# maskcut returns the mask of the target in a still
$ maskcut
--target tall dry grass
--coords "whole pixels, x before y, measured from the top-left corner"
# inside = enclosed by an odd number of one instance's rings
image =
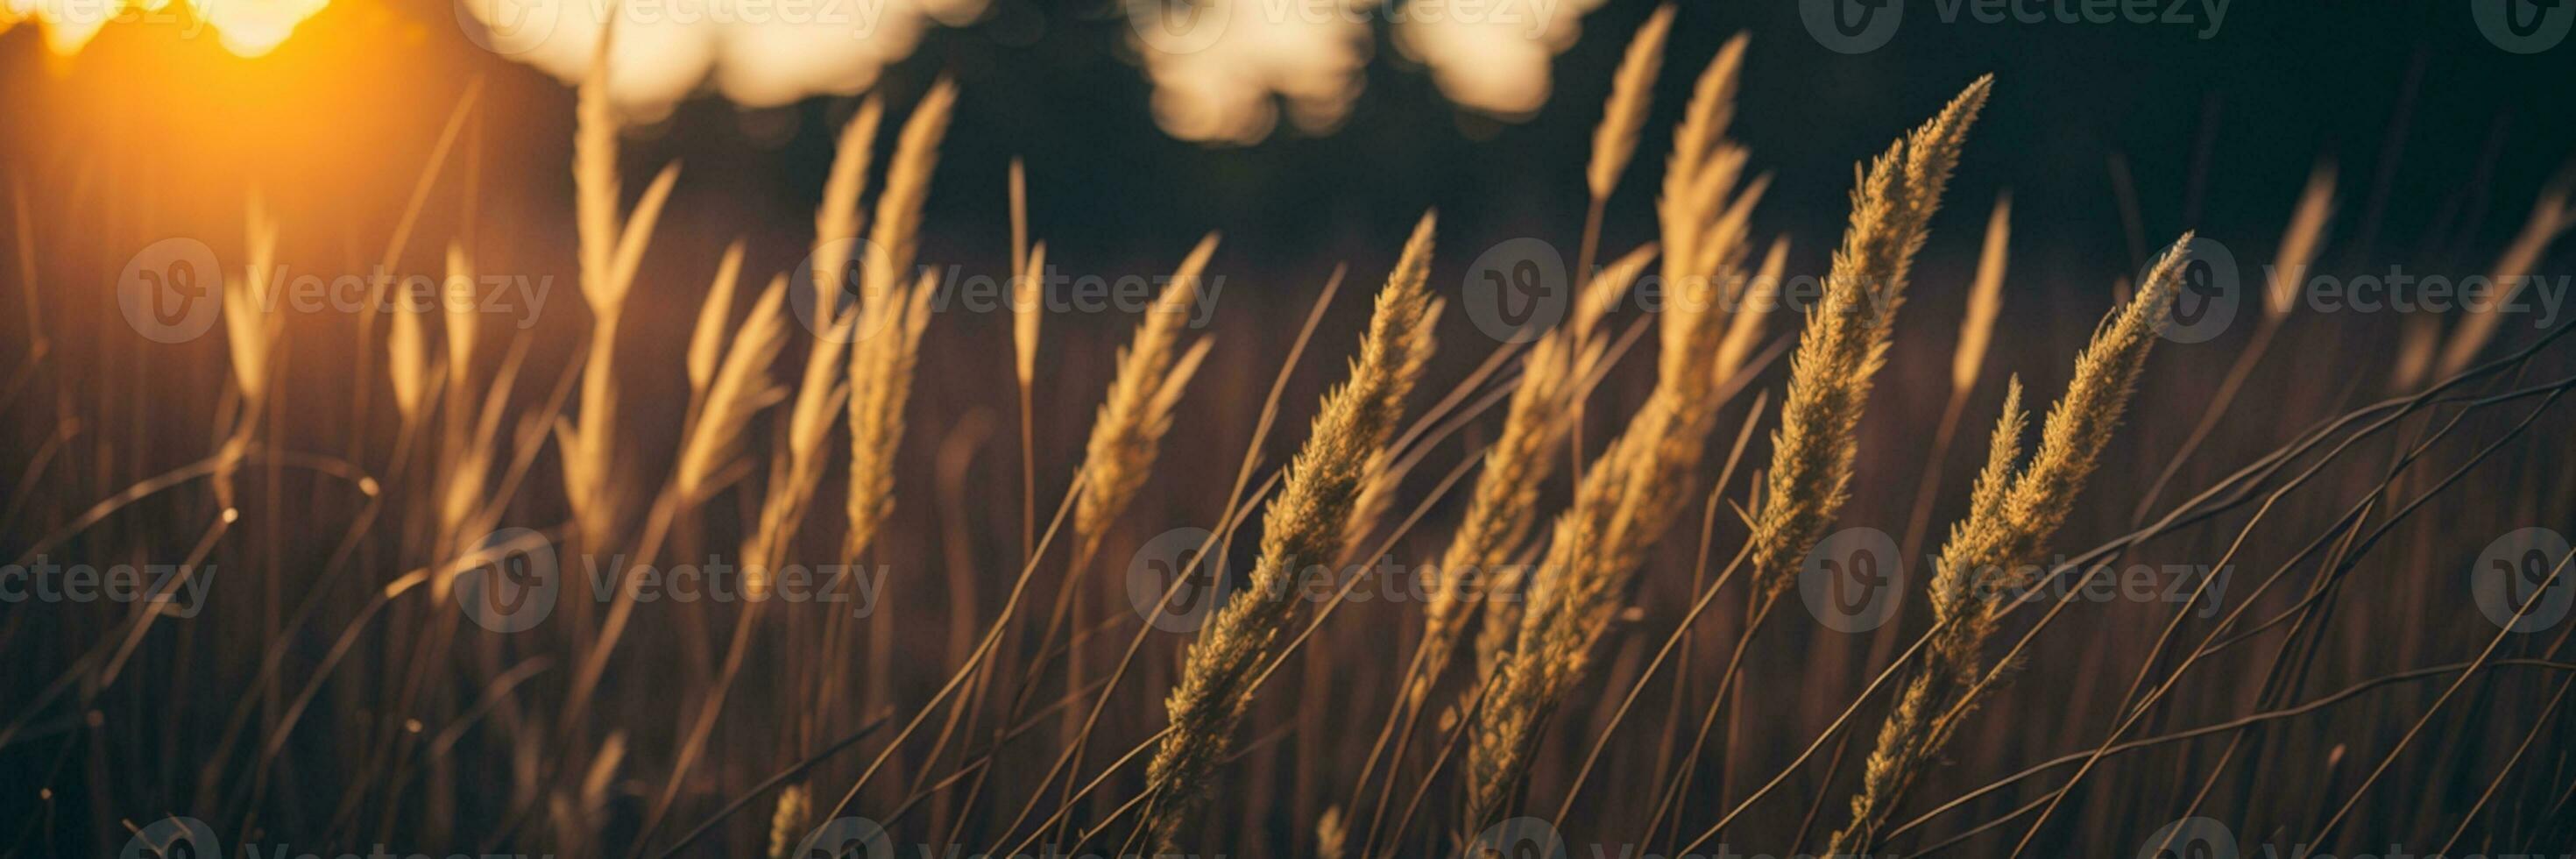
[[[1220,608],[1184,657],[1181,677],[1164,703],[1172,726],[1156,748],[1147,773],[1153,800],[1143,819],[1157,853],[1180,848],[1180,835],[1206,796],[1206,778],[1233,745],[1236,729],[1253,703],[1253,680],[1265,669],[1299,604],[1288,589],[1299,571],[1340,556],[1351,512],[1368,475],[1367,465],[1395,431],[1421,367],[1432,350],[1433,302],[1427,288],[1435,218],[1427,212],[1405,244],[1404,253],[1375,299],[1375,309],[1347,379],[1327,395],[1264,518],[1259,559],[1243,587]]]
[[[0,380],[0,401],[39,418],[0,428],[0,560],[164,564],[179,584],[219,578],[198,615],[156,602],[19,605],[0,615],[0,651],[29,667],[0,680],[0,767],[21,785],[0,811],[1,854],[105,855],[166,814],[196,814],[236,841],[592,856],[782,855],[859,817],[908,849],[1122,855],[1145,851],[1341,857],[1460,855],[1539,818],[1583,852],[2127,854],[2180,815],[2220,818],[2247,842],[2511,849],[2569,843],[2566,624],[2504,632],[2543,609],[2568,560],[2551,549],[2460,574],[2494,533],[2569,522],[2563,327],[2528,332],[2504,315],[2315,318],[2299,313],[2301,276],[2330,265],[2343,211],[2331,166],[2260,230],[2282,237],[2254,328],[2196,348],[2157,347],[2192,233],[2105,319],[2048,316],[2054,282],[2099,280],[2119,264],[2067,264],[1997,196],[1982,241],[1929,252],[1970,128],[1996,91],[1982,78],[1859,170],[1840,243],[1803,260],[1761,204],[1817,186],[1764,171],[1734,134],[1750,41],[1725,39],[1691,81],[1661,81],[1667,60],[1701,49],[1703,7],[1661,6],[1625,38],[1584,163],[1561,165],[1569,210],[1545,219],[1581,244],[1562,323],[1521,343],[1433,350],[1449,291],[1427,213],[1410,233],[1358,331],[1330,308],[1334,278],[1291,338],[1267,314],[1277,294],[1192,319],[1263,237],[1200,240],[1133,321],[1049,314],[1050,245],[1031,237],[1025,169],[986,164],[1009,208],[1008,318],[952,320],[930,261],[961,251],[930,184],[988,151],[943,145],[987,113],[942,78],[894,122],[873,93],[835,130],[802,260],[761,235],[710,235],[704,214],[674,207],[676,165],[630,196],[620,170],[660,146],[622,133],[598,67],[575,97],[569,254],[583,308],[519,330],[463,301],[390,319],[385,340],[277,311],[276,274],[329,255],[338,223],[253,196],[220,290],[222,343],[129,344],[110,301],[58,301],[38,283],[94,283],[95,243],[161,228],[116,208],[37,219],[28,200],[96,198],[89,178],[33,176],[14,213],[30,349]],[[394,227],[386,267],[445,272],[449,288],[562,263],[476,227],[486,104],[468,87]],[[1855,636],[1777,610],[1830,530],[1904,520],[1908,556],[1936,514],[1956,522],[1885,628]],[[2042,589],[2118,563],[2215,563],[2236,575],[2180,601],[2089,602]],[[2496,199],[2533,210],[2486,272],[2548,274],[2571,217],[2564,186],[2527,183]],[[517,633],[469,624],[515,559],[559,564],[554,615]],[[646,599],[646,582],[702,559],[742,569],[742,600]],[[1999,416],[1967,493],[1941,493],[1952,426],[2000,394]],[[2020,379],[1980,392],[1994,370],[2060,362],[2086,341],[2033,440]],[[818,568],[884,575],[865,614],[797,602]],[[1141,589],[1180,523],[1206,523],[1204,578]],[[1901,304],[1924,295],[1961,302],[1957,338],[1896,321]],[[1292,391],[1323,391],[1290,458],[1265,460]],[[1194,637],[1161,623],[1225,584],[1232,592]],[[2464,580],[2503,570],[2512,615],[2501,621]],[[1658,87],[1687,94],[1656,169]],[[1306,349],[1353,349],[1344,374],[1305,379]],[[118,387],[177,365],[205,372],[145,395]],[[2001,152],[1985,168],[2019,177],[2027,159]],[[1246,385],[1276,368],[1267,401]]]

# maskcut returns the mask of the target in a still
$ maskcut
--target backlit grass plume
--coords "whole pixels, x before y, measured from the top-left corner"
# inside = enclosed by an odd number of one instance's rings
[[[892,479],[920,335],[926,324],[934,283],[927,273],[912,287],[903,286],[911,270],[918,241],[920,212],[957,93],[954,83],[943,79],[927,93],[903,126],[871,227],[849,362],[851,454],[844,559],[855,559],[871,542],[893,505]]]
[[[2018,380],[2012,383],[1991,444],[1988,461],[1973,487],[1970,517],[1955,526],[1938,559],[1929,590],[1935,621],[1922,664],[1905,687],[1881,729],[1866,766],[1862,788],[1852,801],[1852,823],[1834,837],[1832,854],[1866,852],[1898,800],[1926,770],[1986,690],[1982,649],[2012,597],[2034,582],[2039,560],[2115,430],[2180,284],[2190,235],[2186,233],[2150,272],[2136,297],[2105,324],[2077,359],[2070,387],[2047,415],[2039,446],[2027,465],[2016,465],[2023,421]]]
[[[1407,690],[1407,706],[1417,706],[1445,670],[1475,606],[1498,592],[1513,600],[1512,591],[1498,589],[1518,581],[1509,569],[1511,556],[1523,546],[1538,518],[1537,495],[1551,472],[1582,380],[1598,357],[1598,349],[1585,347],[1603,312],[1634,284],[1656,251],[1650,244],[1615,262],[1587,284],[1566,326],[1541,337],[1522,358],[1522,375],[1509,399],[1501,433],[1487,449],[1463,519],[1439,562],[1425,610],[1425,628],[1414,675]]]
[[[620,183],[617,167],[618,122],[607,92],[608,30],[603,29],[596,61],[579,90],[573,168],[576,190],[576,223],[580,265],[579,288],[592,316],[576,418],[555,424],[566,494],[580,532],[591,547],[606,544],[623,514],[624,501],[616,484],[617,415],[616,352],[619,324],[650,235],[677,178],[677,163],[665,167],[641,196],[630,218],[619,217]]]
[[[1969,129],[1990,92],[1991,77],[1976,80],[1935,117],[1878,156],[1853,192],[1849,224],[1818,305],[1810,309],[1791,367],[1761,509],[1753,526],[1751,564],[1764,600],[1787,588],[1802,557],[1817,543],[1848,495],[1860,419],[1876,372],[1883,365],[1893,323],[1915,253],[1920,248]]]
[[[1733,86],[1702,86],[1686,120],[1693,146],[1706,146],[1723,165],[1700,162],[1699,155],[1674,157],[1708,173],[1690,181],[1715,190],[1696,204],[1664,207],[1666,305],[1657,324],[1661,344],[1655,388],[1621,433],[1582,475],[1573,504],[1553,524],[1551,542],[1524,588],[1523,608],[1509,652],[1495,655],[1493,686],[1471,730],[1467,760],[1467,825],[1471,831],[1493,820],[1523,776],[1537,727],[1563,700],[1588,669],[1590,647],[1624,596],[1647,551],[1687,506],[1726,382],[1720,367],[1729,318],[1720,288],[1742,282],[1745,224],[1762,182],[1735,192],[1743,150],[1716,138]],[[1730,80],[1741,49],[1722,52],[1703,79]]]
[[[279,227],[256,195],[249,203],[246,216],[249,257],[242,278],[226,278],[221,298],[232,377],[241,399],[232,425],[219,440],[220,451],[212,482],[219,506],[229,509],[235,506],[234,477],[265,407],[284,319],[276,312],[278,299],[274,270]]]
[[[1291,462],[1280,489],[1266,510],[1260,555],[1249,581],[1217,612],[1201,637],[1188,648],[1179,682],[1165,701],[1171,725],[1149,765],[1149,783],[1156,792],[1143,825],[1160,852],[1168,852],[1204,796],[1209,774],[1232,747],[1234,733],[1252,701],[1252,684],[1273,656],[1276,643],[1297,612],[1290,586],[1298,569],[1332,562],[1342,551],[1350,513],[1367,478],[1366,463],[1384,445],[1399,422],[1419,368],[1432,348],[1433,304],[1426,286],[1435,219],[1425,214],[1376,300],[1373,316],[1346,381],[1326,395],[1303,448]]]
[[[1210,341],[1201,338],[1184,353],[1179,348],[1182,329],[1199,294],[1199,281],[1218,240],[1213,233],[1202,240],[1177,267],[1171,280],[1140,322],[1131,343],[1119,353],[1117,375],[1101,405],[1086,446],[1084,482],[1074,515],[1079,559],[1091,558],[1106,532],[1134,498],[1154,465],[1163,435],[1169,430],[1173,409],[1205,355]]]

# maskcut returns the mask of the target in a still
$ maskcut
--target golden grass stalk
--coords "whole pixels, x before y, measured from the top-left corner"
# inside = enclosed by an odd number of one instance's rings
[[[1999,193],[1989,218],[1976,275],[1959,329],[1959,339],[1954,350],[1951,380],[1954,394],[1972,389],[1987,353],[2002,301],[2002,290],[2007,268],[2010,237],[2010,198],[2008,193]]]
[[[1160,852],[1170,852],[1204,795],[1208,776],[1233,746],[1233,734],[1252,702],[1252,681],[1262,673],[1298,604],[1288,589],[1297,570],[1331,562],[1341,553],[1352,507],[1360,493],[1368,457],[1385,445],[1397,424],[1423,358],[1432,350],[1433,306],[1426,284],[1435,220],[1426,212],[1376,301],[1373,316],[1348,379],[1325,397],[1305,445],[1290,464],[1278,494],[1266,509],[1260,556],[1248,582],[1217,613],[1206,630],[1186,651],[1181,680],[1165,701],[1171,725],[1149,765],[1149,784],[1156,793],[1142,824]]]
[[[1979,264],[1954,349],[1950,392],[1927,455],[1903,536],[1899,545],[1898,558],[1914,558],[1927,531],[1941,481],[1942,465],[1947,461],[1952,442],[1990,346],[1994,325],[2000,311],[2002,286],[2007,272],[2010,235],[2010,193],[2000,191],[1990,214]]]
[[[275,312],[278,282],[274,272],[279,227],[256,194],[247,205],[246,220],[248,259],[241,279],[226,278],[221,300],[234,381],[241,395],[240,409],[219,443],[218,463],[211,479],[219,505],[229,511],[235,507],[234,475],[248,448],[272,381],[273,363],[283,331],[283,319]]]
[[[1502,433],[1487,450],[1460,527],[1441,558],[1427,603],[1417,669],[1406,690],[1408,706],[1417,707],[1446,669],[1475,606],[1497,593],[1514,600],[1513,591],[1495,591],[1498,586],[1516,583],[1517,575],[1505,570],[1513,553],[1525,543],[1537,518],[1536,497],[1552,470],[1555,452],[1566,433],[1580,381],[1591,369],[1574,344],[1587,340],[1600,319],[1636,281],[1656,252],[1650,244],[1611,264],[1585,286],[1566,327],[1541,337],[1522,358],[1522,374],[1508,401]],[[1509,628],[1500,617],[1487,628]]]
[[[1076,557],[1088,559],[1142,487],[1157,458],[1161,440],[1170,428],[1172,411],[1205,354],[1210,342],[1202,338],[1184,354],[1178,353],[1181,331],[1197,298],[1202,274],[1218,243],[1218,236],[1211,232],[1185,258],[1137,328],[1131,343],[1119,353],[1117,374],[1099,410],[1086,445],[1084,481],[1075,509]]]
[[[279,225],[268,213],[260,197],[252,195],[246,213],[248,260],[241,279],[229,279],[223,292],[221,314],[227,330],[227,343],[234,380],[248,407],[263,401],[270,381],[270,362],[282,329],[282,318],[273,312],[276,306],[274,267]]]
[[[474,268],[470,256],[460,243],[451,243],[446,252],[446,273],[444,300],[444,334],[448,349],[449,390],[462,391],[468,386],[479,333],[480,318]]]
[[[1666,198],[1678,200],[1688,197],[1685,191],[1694,185],[1696,171],[1720,146],[1733,115],[1742,62],[1749,38],[1739,33],[1724,44],[1696,81],[1683,121],[1676,129],[1672,155],[1669,160],[1664,190]]]
[[[893,504],[892,483],[920,336],[927,323],[934,280],[926,271],[909,287],[904,286],[917,249],[921,211],[956,96],[956,84],[944,78],[927,93],[899,133],[897,145],[875,212],[849,360],[850,392],[848,399],[852,451],[843,557],[852,561],[871,543]]]
[[[1768,181],[1760,178],[1738,189],[1749,154],[1724,136],[1732,117],[1746,40],[1741,34],[1728,42],[1702,73],[1677,131],[1657,209],[1662,255],[1660,272],[1666,297],[1659,328],[1658,380],[1669,378],[1680,388],[1701,389],[1721,370],[1706,360],[1727,336],[1727,300],[1725,279],[1740,268],[1751,209],[1761,197]]]
[[[769,379],[769,369],[784,346],[788,322],[784,301],[788,280],[781,274],[765,289],[733,338],[704,390],[697,412],[683,440],[674,479],[674,492],[682,504],[696,504],[740,468],[739,455],[751,415],[786,398],[788,390]]]
[[[1675,279],[1682,272],[1712,268],[1716,262],[1702,256],[1703,237],[1717,219],[1716,204],[1736,182],[1745,161],[1745,151],[1726,141],[1725,133],[1732,120],[1747,38],[1741,34],[1729,40],[1701,73],[1677,130],[1657,206],[1662,229],[1666,290],[1678,289]]]
[[[920,337],[930,316],[929,300],[936,286],[932,273],[925,271],[911,287],[900,287],[859,309],[858,332],[850,347],[850,394],[847,399],[851,439],[850,486],[847,504],[848,526],[842,552],[844,560],[853,560],[870,545],[893,505],[892,485],[898,449],[905,425],[904,410],[913,378]]]
[[[1706,196],[1678,203],[1668,196],[1661,209],[1667,299],[1657,326],[1661,346],[1656,384],[1646,403],[1581,478],[1573,506],[1556,518],[1547,550],[1523,586],[1517,620],[1507,647],[1493,628],[1479,635],[1479,662],[1492,661],[1490,687],[1468,738],[1466,823],[1470,829],[1486,824],[1500,811],[1524,774],[1537,727],[1588,670],[1590,645],[1612,616],[1648,549],[1687,505],[1676,500],[1689,496],[1726,380],[1739,367],[1720,368],[1720,357],[1731,327],[1722,285],[1742,286],[1745,225],[1762,183],[1734,191],[1743,161],[1742,150],[1719,140],[1705,152],[1674,158],[1693,165],[1692,194]],[[1702,86],[1713,100],[1696,99],[1690,110],[1704,133],[1716,133],[1715,118],[1732,110],[1722,102],[1731,85]],[[1720,80],[1731,76],[1729,52],[1713,64]]]
[[[814,342],[788,412],[786,449],[783,454],[773,454],[770,478],[753,535],[744,545],[743,556],[755,563],[747,571],[746,587],[765,594],[770,573],[786,562],[786,555],[800,531],[808,507],[821,482],[826,463],[823,448],[850,390],[842,377],[846,360],[853,350],[839,347],[838,340],[852,330],[855,315],[844,313],[843,322],[829,329]]]
[[[938,148],[949,124],[958,89],[953,81],[943,78],[926,93],[900,131],[883,190],[877,201],[862,286],[863,299],[873,301],[908,280],[918,244],[921,209],[938,159]]]
[[[2576,227],[2576,205],[2571,205],[2571,181],[2563,177],[2543,190],[2521,232],[2494,265],[2488,279],[2500,291],[2493,302],[2469,312],[2443,346],[2436,368],[2435,378],[2446,378],[2465,370],[2494,337],[2503,320],[2504,307],[2515,306],[2539,257],[2556,238]]]
[[[766,855],[772,859],[793,859],[792,853],[800,844],[805,834],[810,801],[805,785],[797,784],[783,788],[776,801],[771,821]]]
[[[1015,369],[1018,383],[1024,390],[1032,387],[1043,316],[1043,280],[1037,272],[1042,271],[1044,263],[1044,248],[1042,244],[1029,251],[1024,266],[1034,263],[1034,268],[1023,268],[1015,274],[1012,285],[1012,304],[1014,315],[1013,339],[1015,350]]]
[[[1739,291],[1727,331],[1719,344],[1716,361],[1716,379],[1721,384],[1728,384],[1741,372],[1761,339],[1763,323],[1778,309],[1784,300],[1782,282],[1789,245],[1788,237],[1782,236],[1774,239],[1752,279]]]
[[[396,308],[387,339],[389,355],[388,368],[398,412],[407,426],[418,421],[431,381],[431,347],[423,319],[424,311],[405,302],[406,306]]]
[[[1479,827],[1496,817],[1524,773],[1537,725],[1563,701],[1588,668],[1591,642],[1607,627],[1648,548],[1682,511],[1715,418],[1721,384],[1714,361],[1726,325],[1714,288],[1731,280],[1741,254],[1742,212],[1758,189],[1730,203],[1667,209],[1666,235],[1688,235],[1698,259],[1719,261],[1714,270],[1666,264],[1675,299],[1659,324],[1663,348],[1655,391],[1578,485],[1574,505],[1555,522],[1552,541],[1528,586],[1517,639],[1495,668],[1497,676],[1469,740],[1467,827]],[[1865,270],[1900,279],[1941,183],[1904,174],[1906,197],[1891,194],[1906,147],[1902,144],[1880,161],[1874,197],[1856,194],[1855,224],[1880,224],[1895,215],[1905,216],[1899,232],[1869,235],[1860,252],[1838,255],[1839,284],[1829,287],[1827,301],[1842,300],[1813,311],[1800,351],[1851,348],[1862,354],[1834,367],[1849,371],[1833,382],[1862,386],[1847,409],[1854,420],[1885,342],[1886,318],[1863,318],[1857,277]],[[1944,178],[1987,84],[1982,79],[1917,134],[1911,160],[1919,170]],[[1887,267],[1848,271],[1843,259],[1887,261]],[[1898,241],[1903,253],[1878,253],[1874,242]],[[1847,481],[1849,429],[1845,424],[1842,468]]]
[[[1649,546],[1686,506],[1675,501],[1694,477],[1719,404],[1723,379],[1717,359],[1730,327],[1721,285],[1739,281],[1748,213],[1762,192],[1761,181],[1737,191],[1746,154],[1722,138],[1741,55],[1741,40],[1722,52],[1704,73],[1677,138],[1672,170],[1659,209],[1666,304],[1660,313],[1657,381],[1646,403],[1581,478],[1573,506],[1557,518],[1547,550],[1535,569],[1506,575],[1519,593],[1514,605],[1488,612],[1477,642],[1479,670],[1490,672],[1483,705],[1468,732],[1466,824],[1478,828],[1495,816],[1519,783],[1538,724],[1559,704],[1588,667],[1590,643],[1605,625]]]
[[[1659,7],[1632,37],[1613,79],[1612,91],[1601,122],[1596,128],[1586,175],[1588,191],[1595,202],[1607,200],[1631,159],[1651,103],[1653,85],[1658,73],[1676,7],[1669,2]]]
[[[699,312],[686,352],[686,370],[693,402],[702,407],[724,349],[724,336],[730,321],[743,258],[744,244],[738,239],[727,248]]]
[[[1341,859],[1345,855],[1349,831],[1347,818],[1339,805],[1327,807],[1316,823],[1316,844],[1315,855],[1320,859]]]
[[[1373,452],[1365,463],[1361,491],[1348,516],[1343,543],[1346,552],[1358,547],[1392,506],[1393,498],[1407,466],[1397,464],[1397,448],[1392,443]],[[1432,351],[1424,348],[1408,356],[1413,365],[1398,369],[1407,378],[1418,378]],[[1437,319],[1445,308],[1445,302],[1435,297],[1425,312],[1427,318]]]
[[[1883,364],[1893,322],[1911,266],[1971,126],[1991,89],[1991,76],[1973,82],[1935,117],[1878,156],[1853,192],[1850,221],[1818,306],[1810,309],[1791,367],[1761,509],[1753,526],[1751,562],[1763,600],[1775,597],[1790,584],[1801,557],[1815,545],[1848,495],[1859,422],[1876,371]]]
[[[1932,764],[1960,721],[1989,687],[1981,650],[2014,596],[2037,580],[2035,564],[2069,509],[2117,425],[2178,290],[2190,236],[2186,233],[2150,272],[2135,298],[2103,325],[2077,359],[2072,382],[2046,418],[2038,448],[2026,465],[2016,465],[2023,421],[2018,380],[2012,382],[1990,446],[1989,459],[1972,489],[1970,517],[1956,525],[1938,558],[1929,592],[1936,624],[1925,647],[1925,661],[1909,681],[1881,730],[1865,768],[1862,789],[1852,798],[1852,823],[1835,836],[1830,854],[1866,852],[1897,801]],[[1996,666],[1998,677],[2011,666]]]
[[[2276,324],[2296,306],[2308,270],[2315,259],[2333,208],[2336,172],[2331,164],[2320,164],[2311,174],[2280,245],[2278,256],[2267,283],[2266,306],[2267,324]]]
[[[610,53],[610,32],[604,28],[590,71],[579,87],[575,146],[576,220],[581,266],[579,285],[592,316],[576,419],[555,425],[567,496],[582,536],[593,547],[606,543],[621,518],[624,500],[614,485],[617,438],[616,333],[651,231],[676,181],[678,164],[667,165],[639,199],[632,216],[621,224],[618,213],[617,120],[607,92],[607,59]]]
[[[819,319],[833,319],[838,312],[838,290],[843,282],[841,275],[859,229],[859,200],[865,189],[868,170],[872,162],[874,142],[882,116],[882,101],[877,95],[870,95],[862,102],[856,114],[842,129],[816,214],[812,258],[812,269]]]
[[[2442,324],[2438,317],[2428,314],[2415,314],[2407,317],[2401,328],[2399,344],[2391,372],[2391,387],[2393,391],[2402,392],[2414,390],[2430,371],[2441,348]]]

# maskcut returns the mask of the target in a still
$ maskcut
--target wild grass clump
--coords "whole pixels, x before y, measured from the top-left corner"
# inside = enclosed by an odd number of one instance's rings
[[[1363,487],[1371,456],[1385,445],[1403,416],[1405,400],[1432,348],[1433,304],[1427,285],[1435,219],[1427,213],[1413,231],[1397,264],[1376,299],[1374,313],[1346,381],[1325,396],[1306,442],[1292,462],[1264,516],[1260,555],[1247,582],[1217,613],[1184,656],[1181,678],[1165,702],[1172,726],[1156,749],[1147,774],[1154,798],[1143,825],[1159,852],[1173,849],[1206,793],[1206,778],[1232,746],[1237,726],[1252,704],[1252,680],[1265,669],[1298,604],[1287,590],[1293,576],[1312,565],[1330,563],[1342,553],[1349,517]]]

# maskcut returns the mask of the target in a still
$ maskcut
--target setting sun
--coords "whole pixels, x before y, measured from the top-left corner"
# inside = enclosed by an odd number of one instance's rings
[[[57,55],[74,55],[108,25],[174,27],[190,37],[210,30],[227,51],[246,58],[265,55],[290,36],[296,26],[328,5],[329,0],[41,0],[0,0],[0,32],[22,21],[33,21],[43,30],[46,47]]]

